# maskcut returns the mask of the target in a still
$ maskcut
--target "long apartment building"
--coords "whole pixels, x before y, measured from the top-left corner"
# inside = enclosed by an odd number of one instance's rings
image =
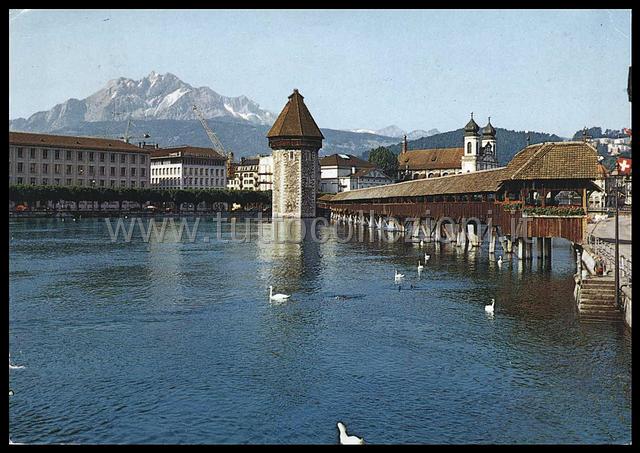
[[[106,187],[148,187],[149,181],[150,149],[112,139],[15,132],[9,132],[9,184]]]
[[[152,150],[150,169],[151,173],[151,186],[156,188],[165,189],[207,188],[224,189],[227,185],[226,158],[212,149],[188,146],[175,147]]]

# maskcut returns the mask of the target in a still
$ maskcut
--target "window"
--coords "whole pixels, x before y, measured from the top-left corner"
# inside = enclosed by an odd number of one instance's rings
[[[136,163],[136,155],[134,154],[133,153],[130,157],[130,161],[133,165],[134,164]]]
[[[132,168],[131,169],[131,176],[134,177],[136,176],[136,168],[134,167]]]
[[[23,164],[22,162],[18,162],[17,165],[17,171],[18,173],[22,173],[23,171]]]
[[[36,164],[35,163],[31,163],[30,166],[30,173],[35,173],[37,172],[36,168]]]
[[[31,177],[30,179],[30,183],[31,185],[35,185],[36,183],[36,179],[35,177]]]
[[[18,177],[17,180],[17,184],[23,184],[23,179],[22,177]]]
[[[106,180],[102,179],[100,181],[100,187],[105,187],[105,181]],[[104,168],[103,166],[102,168]]]
[[[48,182],[48,178],[43,178],[42,180],[42,184],[44,185],[48,185],[49,184]]]
[[[105,162],[105,153],[103,152],[102,151],[99,155],[100,162]]]
[[[44,163],[43,165],[42,163],[42,172],[43,174],[47,174],[48,172],[48,164]]]
[[[140,187],[143,188],[145,187],[145,182],[143,181],[140,182]]]
[[[66,184],[67,186],[71,186],[72,184],[72,179],[68,178],[66,180]]]
[[[467,145],[467,154],[471,154],[472,150],[472,146],[471,142],[468,142]]]
[[[120,186],[122,187],[126,187],[126,180],[121,180]]]
[[[115,187],[115,180],[110,180],[110,187]]]
[[[136,181],[131,181],[131,187],[136,187]]]
[[[66,168],[66,174],[69,175],[72,173],[72,167],[71,165],[67,165]]]
[[[59,186],[60,184],[60,178],[54,178],[54,185]]]
[[[46,149],[42,149],[42,158],[44,159],[48,159],[48,150]]]
[[[140,157],[140,163],[145,163],[146,161],[146,156],[142,155]]]
[[[54,173],[56,174],[60,174],[60,164],[54,164]]]
[[[55,160],[59,160],[60,158],[60,150],[55,150],[54,153],[54,158]]]
[[[114,153],[111,153],[110,156],[110,161],[113,163],[115,163],[116,159],[116,157]]]
[[[105,167],[103,166],[101,166],[99,172],[100,175],[103,176],[105,175]]]
[[[125,163],[126,161],[126,156],[125,154],[121,154],[120,157],[120,163]]]
[[[35,148],[31,148],[30,151],[30,157],[31,159],[35,159],[36,157],[36,150]]]
[[[84,152],[80,151],[78,153],[78,161],[82,161],[83,159],[83,153]]]
[[[145,176],[146,170],[145,168],[140,168],[140,176],[143,177]]]
[[[92,166],[87,167],[89,168],[89,175],[94,175],[95,173],[95,168],[96,167]]]
[[[78,168],[78,173],[79,175],[83,175],[84,173],[84,167],[81,165],[79,165]]]
[[[89,152],[89,161],[93,162],[94,160],[94,152]]]
[[[115,176],[115,169],[116,171],[115,167],[110,167],[110,176]]]
[[[126,167],[121,167],[120,170],[120,176],[126,176]]]
[[[23,158],[23,148],[19,147],[18,149],[17,147],[17,158]]]
[[[67,150],[66,153],[66,159],[68,160],[72,160],[72,155],[71,151]]]

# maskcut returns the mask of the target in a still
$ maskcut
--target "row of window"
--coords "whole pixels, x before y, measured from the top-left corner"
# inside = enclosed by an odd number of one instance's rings
[[[38,182],[38,178],[32,177],[28,178],[20,177],[16,177],[16,184],[45,185],[61,186],[63,180],[60,178],[42,178]],[[65,186],[84,186],[95,187],[97,186],[102,187],[106,187],[108,182],[103,179],[87,181],[85,185],[85,180],[80,179],[74,180],[71,178],[66,178],[64,181]],[[115,188],[117,184],[117,180],[110,180],[108,185]],[[120,180],[120,187],[127,187],[127,180]],[[132,180],[129,184],[129,187],[138,187],[137,182]],[[139,187],[145,188],[145,181],[140,181]]]
[[[142,155],[123,153],[112,153],[83,151],[75,151],[77,161],[84,161],[85,155],[90,162],[94,161],[97,156],[100,162],[105,162],[106,154],[109,154],[110,162],[115,163],[117,160],[117,154],[121,155],[119,159],[120,163],[126,163],[126,157],[129,156],[129,162],[133,164],[146,162],[146,155],[140,154]],[[53,160],[60,160],[62,155],[64,155],[66,160],[73,160],[73,151],[69,150],[62,151],[58,149],[50,150],[45,148],[41,149],[39,153],[37,148],[29,148],[29,152],[28,155],[30,159],[37,159],[38,153],[42,159],[46,160],[53,156]],[[16,147],[16,159],[24,159],[26,154],[22,147]]]
[[[47,163],[41,163],[41,174],[49,174],[51,169],[54,174],[62,174],[62,170],[63,166],[60,164],[55,164],[51,165]],[[16,162],[16,173],[19,174],[24,173],[25,167],[23,162]],[[38,172],[38,164],[34,163],[29,163],[29,173],[33,174]],[[73,166],[71,165],[64,166],[66,176],[73,174]],[[129,172],[131,177],[136,177],[138,174],[138,169],[135,167],[131,167]],[[76,169],[78,175],[84,175],[85,170],[83,165],[78,165]],[[139,177],[146,177],[146,167],[141,167],[139,170]],[[96,174],[94,166],[88,166],[88,175],[92,176]],[[127,176],[127,167],[120,167],[120,176]],[[106,175],[106,171],[104,165],[99,168],[99,175],[104,176]],[[110,176],[116,176],[116,167],[110,167]]]
[[[193,185],[200,186],[212,186],[216,187],[220,186],[224,184],[224,178],[200,178],[184,177],[184,184],[189,186]],[[151,184],[165,186],[180,186],[180,178],[155,178],[151,177]]]
[[[151,168],[151,175],[180,175],[181,167],[175,167],[153,168],[153,165]],[[184,174],[188,175],[192,175],[209,176],[209,168],[199,168],[185,167],[185,171]],[[215,176],[224,176],[224,170],[217,168],[215,170]],[[211,176],[214,176],[214,169],[211,169]]]

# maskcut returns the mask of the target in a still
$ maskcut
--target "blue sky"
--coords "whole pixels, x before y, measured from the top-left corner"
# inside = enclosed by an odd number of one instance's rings
[[[627,10],[355,10],[11,10],[9,16],[9,118],[25,117],[73,97],[81,99],[102,88],[108,80],[122,76],[139,79],[153,71],[173,73],[192,86],[208,86],[224,96],[246,95],[267,109],[279,114],[293,88],[298,88],[320,127],[344,129],[364,128],[376,129],[395,124],[406,130],[436,128],[445,132],[465,125],[472,110],[482,126],[491,115],[493,126],[519,130],[537,130],[569,136],[585,125],[617,129],[630,126],[630,106],[626,93],[628,68],[631,60],[631,12]]]

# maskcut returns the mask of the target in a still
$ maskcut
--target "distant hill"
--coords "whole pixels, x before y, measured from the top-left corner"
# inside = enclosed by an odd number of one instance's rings
[[[136,120],[130,133],[133,137],[130,143],[136,143],[143,140],[152,143],[157,143],[162,147],[174,146],[186,144],[194,146],[210,147],[211,144],[199,120],[185,120],[157,119],[155,120]],[[258,124],[233,118],[220,117],[206,120],[208,124],[215,132],[226,149],[233,151],[236,159],[259,154],[271,153],[266,136],[270,126]],[[394,144],[398,139],[365,133],[359,133],[330,129],[321,129],[325,139],[320,154],[325,155],[336,153],[344,153],[358,155],[372,148]],[[61,135],[73,135],[117,138],[122,137],[127,126],[127,121],[85,121],[52,130],[34,130],[30,128],[20,128],[20,122],[9,123],[9,130],[14,131],[39,132]],[[151,137],[146,139],[140,138],[147,132]]]
[[[538,132],[513,131],[500,128],[496,128],[496,133],[498,160],[500,165],[504,165],[510,161],[517,152],[527,146],[527,135],[530,135],[530,144],[541,143],[547,141],[564,141],[567,140],[554,134],[550,134]],[[448,148],[451,147],[463,147],[463,142],[464,132],[462,128],[453,131],[445,132],[411,141],[407,141],[409,150],[416,149]],[[401,151],[401,143],[387,147],[392,151],[398,155]],[[364,159],[368,159],[368,152],[362,154]]]

